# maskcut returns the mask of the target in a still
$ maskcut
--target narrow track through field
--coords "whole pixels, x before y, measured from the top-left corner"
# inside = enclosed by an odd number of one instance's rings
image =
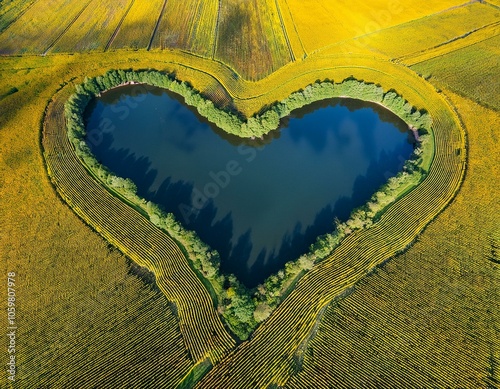
[[[159,27],[165,11],[166,5],[168,0],[164,0],[164,2],[154,29],[151,36],[147,49],[149,51],[151,48]],[[160,41],[160,45],[161,47],[161,43]]]
[[[126,10],[112,35],[108,41],[103,51],[107,51],[112,44],[118,33],[125,19],[126,18],[135,2],[135,0],[131,0],[130,4],[129,5]]]

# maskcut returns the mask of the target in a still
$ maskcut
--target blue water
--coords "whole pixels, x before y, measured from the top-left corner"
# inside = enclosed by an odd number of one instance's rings
[[[306,252],[317,236],[332,231],[334,217],[345,221],[353,209],[364,204],[379,187],[398,172],[413,150],[413,141],[406,124],[391,113],[376,105],[349,99],[326,100],[296,111],[282,122],[281,127],[261,140],[245,140],[224,133],[198,116],[192,109],[185,106],[176,95],[161,89],[137,85],[121,87],[103,94],[87,110],[87,142],[98,160],[120,176],[130,178],[137,184],[139,195],[158,204],[168,212],[172,212],[185,227],[196,231],[202,240],[221,253],[221,271],[234,274],[249,287],[253,287],[294,259]]]

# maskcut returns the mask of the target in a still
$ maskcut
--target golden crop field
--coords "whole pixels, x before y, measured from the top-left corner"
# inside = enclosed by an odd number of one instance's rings
[[[187,50],[208,57],[213,57],[215,45],[216,30],[218,21],[219,1],[217,0],[204,1],[200,0],[182,1],[167,1],[153,41],[152,48],[160,49],[165,48],[177,48]]]
[[[500,2],[461,2],[446,0],[424,4],[411,0],[357,2],[277,0],[232,1],[126,0],[112,3],[108,0],[2,1],[0,7],[0,254],[2,269],[0,283],[7,286],[10,271],[16,273],[16,383],[10,386],[5,368],[0,371],[0,388],[160,387],[165,388],[332,388],[418,387],[429,388],[497,388],[500,384],[500,267],[498,255],[500,236],[499,156]],[[85,78],[100,76],[110,69],[154,69],[174,75],[219,104],[249,116],[318,80],[341,81],[351,76],[397,92],[414,105],[431,113],[435,152],[429,174],[416,188],[395,202],[372,227],[351,233],[330,256],[311,269],[246,342],[236,342],[218,311],[212,294],[189,263],[181,246],[142,215],[112,194],[85,169],[68,139],[63,109],[66,99]],[[1,292],[3,313],[9,305]]]
[[[473,2],[436,14],[430,15],[414,21],[402,24],[371,34],[355,39],[361,45],[365,45],[374,51],[379,52],[392,58],[397,58],[403,56],[410,56],[450,42],[454,40],[461,41],[467,41],[473,36],[466,36],[470,34],[475,35],[476,31],[499,23],[499,13],[493,12],[491,6],[483,3]],[[399,39],[392,39],[395,35]]]
[[[154,30],[160,16],[161,11],[163,8],[164,0],[154,0],[146,2],[138,0],[134,0],[131,6],[114,37],[110,37],[110,49],[129,48],[134,49],[147,48],[152,40]]]
[[[466,96],[487,106],[500,110],[500,79],[498,76],[498,70],[500,67],[500,35],[495,35],[488,39],[427,60],[412,66],[415,71],[426,74],[436,81],[439,85],[443,85],[464,96]],[[476,70],[470,73],[470,69]]]
[[[15,61],[0,59],[2,80],[18,87],[20,91],[1,100],[0,131],[0,200],[2,204],[0,218],[5,227],[0,235],[2,269],[15,270],[18,284],[16,290],[19,306],[19,372],[16,385],[21,388],[78,387],[83,381],[100,388],[109,383],[109,371],[116,375],[116,385],[128,386],[138,379],[144,382],[156,381],[167,387],[174,385],[188,372],[192,365],[179,330],[179,325],[165,296],[145,278],[138,277],[141,272],[81,221],[74,214],[56,194],[47,177],[40,152],[39,129],[45,106],[63,78],[67,76],[68,64],[46,58]],[[5,388],[5,370],[1,370],[0,378]],[[6,281],[6,273],[2,272],[2,282]]]
[[[124,15],[124,10],[126,11],[131,4],[133,0],[122,0],[110,2],[105,2],[93,0],[92,2],[83,12],[54,46],[50,52],[77,52],[95,50],[104,50],[113,35]]]
[[[4,1],[0,2],[0,32],[6,28],[20,15],[32,6],[37,0],[25,0],[23,1],[10,1],[8,2]]]
[[[274,2],[270,1],[254,0],[247,2],[236,0],[227,0],[222,3],[217,29],[218,33],[217,38],[215,57],[242,73],[248,79],[255,80],[269,74],[278,69],[290,61],[290,53],[276,7]]]
[[[50,50],[87,8],[92,1],[86,0],[82,2],[75,3],[70,0],[50,0],[46,1],[38,1],[10,25],[0,36],[1,47],[0,54],[6,54],[31,53],[43,54]]]

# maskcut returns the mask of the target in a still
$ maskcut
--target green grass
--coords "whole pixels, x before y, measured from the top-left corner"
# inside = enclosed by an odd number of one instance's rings
[[[201,380],[203,376],[205,376],[208,371],[213,367],[209,359],[202,361],[197,364],[193,366],[186,376],[180,381],[176,388],[177,389],[189,389],[194,387],[197,382]]]

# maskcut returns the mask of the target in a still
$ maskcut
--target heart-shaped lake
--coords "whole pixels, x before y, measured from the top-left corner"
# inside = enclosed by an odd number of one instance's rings
[[[179,100],[178,96],[159,88],[141,85],[119,87],[105,93],[88,106],[86,113],[87,142],[97,159],[117,175],[131,179],[137,184],[139,196],[158,204],[168,212],[172,212],[186,228],[197,232],[201,239],[221,254],[221,270],[225,273],[233,273],[248,287],[256,286],[286,263],[306,252],[317,236],[332,231],[334,219],[346,220],[353,209],[366,203],[375,191],[402,168],[404,161],[412,154],[414,141],[406,123],[378,105],[347,99],[325,100],[293,112],[292,116],[282,121],[282,127],[261,140],[247,140],[228,135],[207,122]]]

